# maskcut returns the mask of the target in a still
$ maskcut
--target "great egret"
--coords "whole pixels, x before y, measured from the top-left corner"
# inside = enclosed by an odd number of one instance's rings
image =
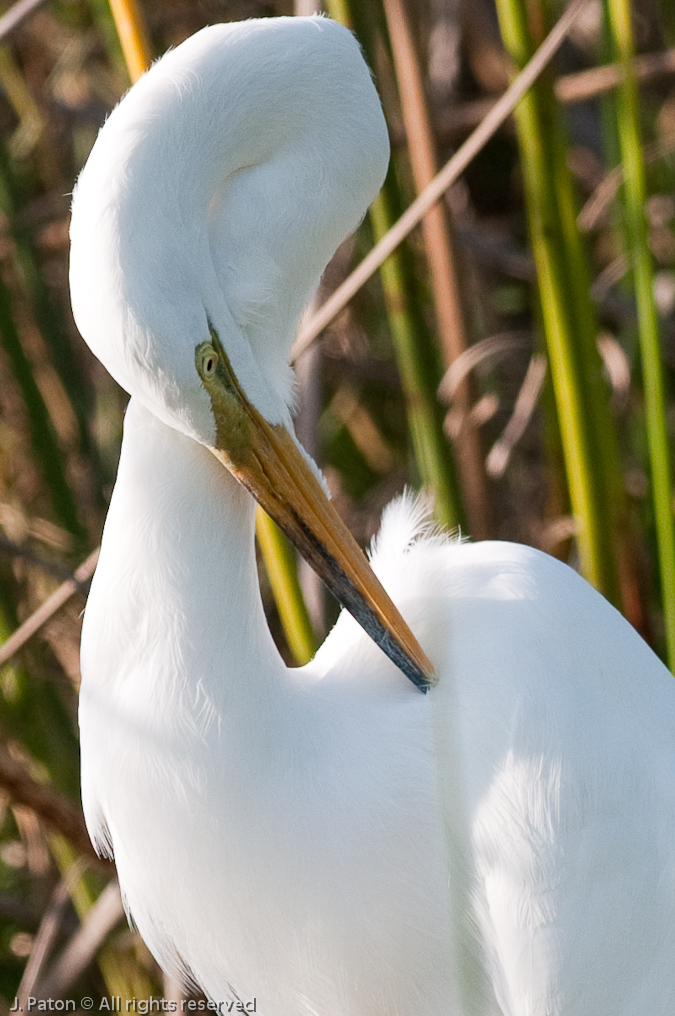
[[[298,319],[334,249],[358,222],[384,177],[389,148],[379,102],[357,46],[349,32],[326,19],[281,18],[205,28],[154,66],[109,116],[78,183],[73,204],[71,281],[75,318],[86,341],[132,398],[126,417],[120,466],[83,627],[81,713],[83,799],[88,828],[99,851],[114,855],[128,910],[162,966],[193,978],[216,1004],[235,998],[267,1016],[391,1016],[406,1013],[523,1016],[671,1016],[675,1000],[675,691],[674,679],[618,613],[569,568],[533,550],[504,543],[461,543],[430,533],[419,506],[408,497],[388,509],[371,563],[432,661],[439,684],[422,696],[345,611],[311,664],[297,671],[285,668],[266,629],[254,566],[254,500],[224,464],[271,510],[391,655],[420,684],[430,676],[427,660],[333,523],[317,475],[290,436],[291,375],[285,361]]]

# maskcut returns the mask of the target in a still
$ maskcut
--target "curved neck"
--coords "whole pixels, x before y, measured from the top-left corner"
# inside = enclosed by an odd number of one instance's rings
[[[258,587],[254,542],[254,502],[205,448],[160,422],[134,399],[127,412],[119,472],[104,533],[101,557],[87,606],[83,636],[83,673],[86,680],[115,686],[127,703],[136,702],[136,711],[165,709],[167,722],[203,724],[245,714],[245,700],[254,693],[258,710],[267,697],[271,704],[286,685],[286,669],[269,633]]]

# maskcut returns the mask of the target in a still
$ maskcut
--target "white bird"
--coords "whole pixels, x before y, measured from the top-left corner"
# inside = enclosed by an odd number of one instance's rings
[[[114,856],[128,911],[163,968],[196,981],[216,1004],[237,998],[264,1016],[666,1016],[675,1012],[675,684],[671,675],[618,613],[569,568],[527,547],[495,542],[468,544],[431,533],[421,508],[408,496],[387,509],[371,564],[432,662],[438,683],[423,696],[345,611],[310,665],[290,671],[276,652],[264,618],[254,563],[254,495],[276,517],[381,645],[421,685],[429,678],[429,663],[337,523],[318,476],[291,436],[292,378],[286,361],[298,320],[336,246],[355,228],[382,182],[388,158],[387,136],[377,94],[353,37],[329,19],[281,18],[210,27],[169,53],[131,90],[104,125],[76,188],[73,206],[71,281],[76,323],[91,348],[132,397],[126,417],[120,467],[83,625],[81,698],[82,794],[88,828],[98,851]]]

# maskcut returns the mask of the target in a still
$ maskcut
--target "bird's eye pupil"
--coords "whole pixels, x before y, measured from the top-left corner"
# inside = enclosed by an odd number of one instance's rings
[[[210,378],[214,375],[218,359],[217,354],[212,350],[211,350],[205,354],[202,360],[202,372],[205,377]]]

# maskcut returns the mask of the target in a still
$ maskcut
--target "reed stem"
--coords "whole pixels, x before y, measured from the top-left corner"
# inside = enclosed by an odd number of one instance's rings
[[[532,246],[537,268],[542,312],[572,507],[577,527],[576,535],[582,572],[593,585],[615,603],[619,600],[617,575],[612,552],[612,535],[607,512],[606,489],[601,451],[597,440],[591,378],[600,365],[594,363],[588,335],[588,312],[582,311],[589,296],[570,261],[560,207],[560,154],[555,132],[551,132],[550,121],[555,112],[547,96],[551,84],[540,80],[520,101],[514,113],[520,148]],[[523,67],[534,51],[524,0],[497,0],[497,9],[505,47],[518,69]]]
[[[402,253],[398,250],[384,262],[379,271],[385,302],[387,317],[404,394],[408,424],[414,455],[422,485],[434,492],[435,514],[440,523],[450,528],[462,524],[464,516],[453,467],[452,455],[442,430],[444,413],[436,395],[441,375],[435,363],[435,354],[412,309],[413,303]],[[376,243],[386,234],[395,219],[390,210],[389,188],[385,186],[368,211]]]
[[[290,543],[274,522],[261,508],[256,508],[256,534],[288,647],[299,665],[303,665],[311,659],[317,647],[316,640],[298,579],[297,557]]]
[[[152,60],[152,53],[147,32],[140,8],[136,0],[110,0],[110,5],[130,78],[134,84],[148,68]]]
[[[653,297],[653,270],[645,208],[647,194],[644,162],[641,143],[638,94],[632,62],[635,48],[630,3],[626,0],[606,0],[607,19],[610,37],[616,58],[623,67],[623,78],[617,92],[617,111],[618,133],[624,173],[624,209],[627,244],[632,264],[637,311],[653,504],[664,616],[667,658],[671,670],[675,670],[675,529],[673,523],[671,467],[666,421],[664,382],[657,312]]]

